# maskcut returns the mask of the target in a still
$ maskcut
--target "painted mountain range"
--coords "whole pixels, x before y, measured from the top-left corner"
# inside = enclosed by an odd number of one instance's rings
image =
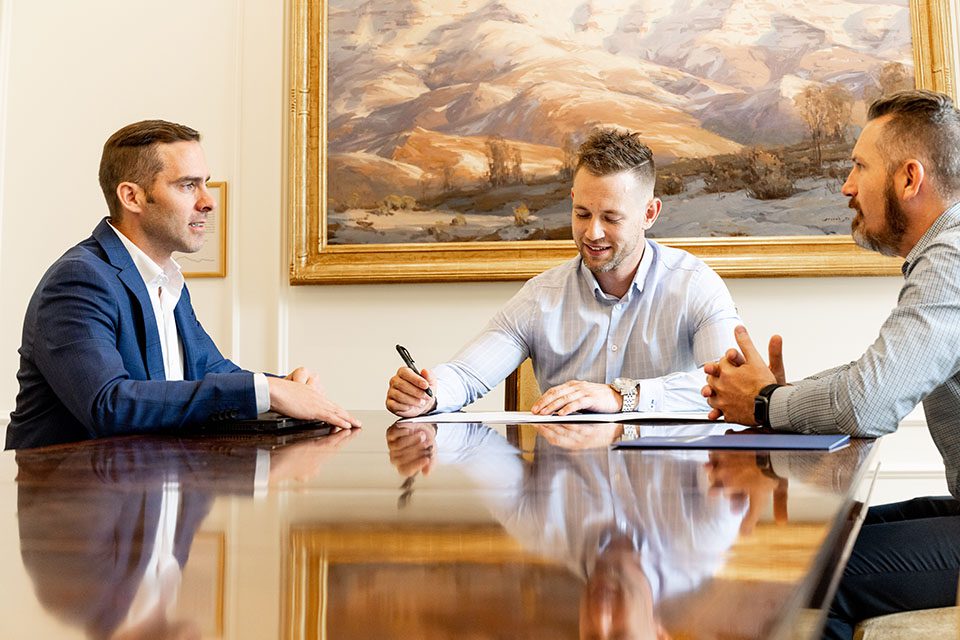
[[[500,168],[528,185],[563,179],[576,143],[595,125],[617,125],[641,132],[663,167],[677,160],[735,154],[747,147],[789,145],[811,136],[795,102],[809,86],[841,85],[851,97],[850,120],[862,124],[866,102],[877,95],[882,68],[898,62],[912,83],[911,35],[907,0],[876,0],[815,2],[791,0],[493,0],[327,0],[328,209],[341,213],[341,229],[365,210],[447,210],[443,197],[498,183],[493,176],[497,144],[505,155]]]

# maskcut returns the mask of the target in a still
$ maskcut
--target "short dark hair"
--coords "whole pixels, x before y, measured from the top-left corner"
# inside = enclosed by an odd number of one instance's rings
[[[579,148],[575,173],[582,168],[599,177],[630,170],[642,182],[648,182],[652,186],[655,181],[656,173],[653,154],[649,147],[640,140],[639,133],[613,128],[598,128],[593,130],[587,139]]]
[[[157,145],[186,141],[200,141],[200,135],[197,131],[187,126],[160,120],[145,120],[125,126],[110,136],[104,145],[99,170],[99,182],[107,202],[111,219],[115,221],[120,219],[122,209],[116,193],[117,186],[123,182],[134,182],[146,190],[152,185],[157,174],[163,170],[163,163],[157,151]]]
[[[893,172],[909,157],[916,157],[924,163],[924,168],[934,179],[934,185],[940,196],[951,200],[960,195],[960,114],[949,96],[929,90],[911,90],[898,92],[879,99],[870,106],[868,113],[868,121],[889,116],[877,144],[886,158],[888,171]]]

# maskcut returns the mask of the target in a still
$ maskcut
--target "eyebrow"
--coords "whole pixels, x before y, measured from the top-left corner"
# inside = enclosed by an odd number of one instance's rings
[[[598,213],[603,214],[624,215],[622,211],[615,209],[604,209]],[[574,205],[574,210],[578,210],[592,213],[592,210],[582,205]]]
[[[179,183],[188,183],[205,184],[210,181],[210,177],[208,175],[206,178],[198,176],[181,176],[172,182]]]

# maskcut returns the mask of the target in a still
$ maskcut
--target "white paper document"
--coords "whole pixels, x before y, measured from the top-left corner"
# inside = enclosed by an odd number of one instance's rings
[[[602,422],[653,421],[708,421],[708,412],[633,412],[611,413],[577,413],[563,416],[557,415],[536,415],[529,412],[517,411],[504,411],[502,412],[455,412],[421,416],[400,420],[399,423],[450,423],[473,422],[501,424],[538,423]]]

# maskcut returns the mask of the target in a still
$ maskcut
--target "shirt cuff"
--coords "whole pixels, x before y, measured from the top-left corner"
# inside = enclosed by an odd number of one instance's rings
[[[254,373],[254,384],[256,401],[257,413],[261,414],[270,410],[270,400],[269,385],[265,373]]]
[[[798,387],[791,385],[785,385],[774,390],[770,397],[768,411],[768,415],[771,427],[778,430],[793,431],[790,421],[788,410],[788,402],[791,395],[797,391]]]
[[[443,379],[443,375],[439,371],[444,365],[439,365],[434,371],[436,378],[436,383],[431,389],[434,395],[433,400],[436,400],[436,405],[431,411],[425,412],[425,415],[440,413],[446,413],[458,411],[464,407],[463,402],[457,403],[455,398],[453,402],[449,400],[456,395],[450,388],[452,384]]]
[[[646,412],[659,411],[663,403],[665,392],[664,384],[662,379],[648,379],[644,380],[638,380],[639,386],[639,396],[635,410],[641,412]]]

